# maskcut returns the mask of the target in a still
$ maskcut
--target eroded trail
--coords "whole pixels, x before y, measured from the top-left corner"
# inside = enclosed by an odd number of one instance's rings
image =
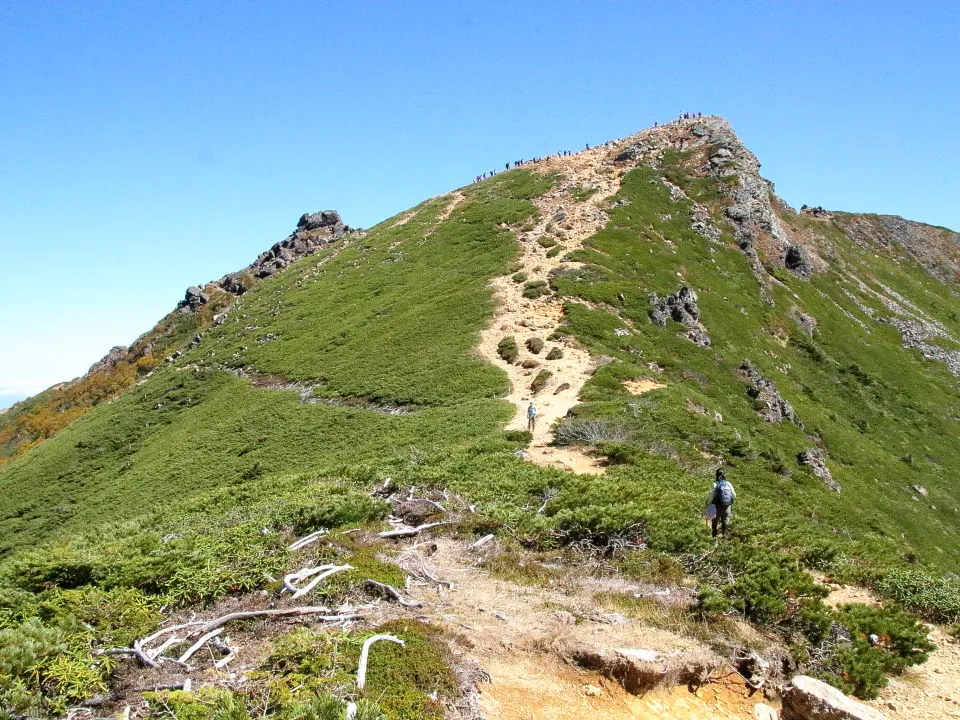
[[[527,429],[526,407],[532,399],[539,412],[527,458],[534,462],[584,473],[604,472],[594,460],[571,448],[551,447],[553,424],[565,415],[578,401],[580,390],[595,368],[595,362],[587,351],[571,340],[559,344],[547,339],[560,328],[563,320],[563,301],[551,295],[530,299],[523,295],[525,283],[540,281],[548,283],[551,272],[560,267],[575,267],[576,263],[564,262],[563,257],[604,226],[608,218],[602,204],[619,189],[619,172],[612,164],[613,148],[603,146],[571,156],[549,158],[538,163],[537,170],[544,173],[557,172],[563,176],[551,191],[533,201],[539,210],[539,219],[531,229],[517,231],[522,253],[519,272],[526,276],[524,281],[516,282],[511,274],[497,278],[491,283],[499,306],[491,323],[482,334],[477,350],[484,359],[504,369],[510,377],[511,389],[507,399],[516,406],[516,413],[508,428]],[[516,362],[508,363],[497,354],[498,343],[507,336],[515,337],[520,354]],[[544,387],[534,394],[531,384],[543,368],[553,373]],[[545,341],[544,349],[537,354],[530,352],[524,343],[532,337]],[[561,347],[563,358],[546,361],[547,352],[556,345]],[[543,246],[552,241],[558,245],[559,251]]]
[[[409,588],[410,597],[424,603],[423,617],[471,640],[470,656],[489,674],[490,682],[479,685],[479,711],[487,720],[584,720],[589,718],[649,720],[680,718],[687,720],[747,720],[763,697],[750,691],[739,674],[729,666],[717,667],[703,686],[693,690],[684,685],[659,687],[641,696],[628,693],[619,683],[580,667],[570,657],[577,647],[638,648],[667,655],[710,655],[710,649],[698,641],[664,629],[658,629],[598,606],[596,595],[605,591],[650,592],[652,588],[612,579],[585,578],[573,568],[548,587],[522,585],[492,576],[476,565],[492,548],[476,550],[451,539],[436,539],[436,551],[427,557],[416,549],[402,554],[400,564],[425,569],[433,576],[451,582],[453,586],[421,585]],[[681,603],[683,588],[672,588]]]

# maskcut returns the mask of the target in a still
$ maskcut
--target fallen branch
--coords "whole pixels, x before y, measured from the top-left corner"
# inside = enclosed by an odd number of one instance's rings
[[[141,646],[145,646],[162,635],[171,632],[203,624],[203,621],[198,621],[194,620],[183,624],[176,625],[161,629],[146,637],[140,640]]]
[[[133,656],[138,658],[146,665],[153,667],[158,667],[159,663],[147,655],[143,650],[137,647],[131,648],[103,648],[98,650],[96,654],[100,655],[115,656]]]
[[[236,651],[231,651],[229,654],[214,663],[214,667],[218,670],[223,668],[231,662],[236,656]]]
[[[132,647],[135,655],[144,663],[151,667],[157,667],[160,665],[142,650],[140,640],[134,640]]]
[[[296,591],[293,596],[293,599],[299,598],[309,592],[317,585],[328,577],[340,571],[355,569],[349,565],[342,565],[340,566],[333,566],[320,574],[306,586]]]
[[[190,657],[194,654],[209,640],[217,636],[223,631],[223,627],[218,627],[205,634],[183,653],[178,660],[179,663],[187,663]]]
[[[408,547],[404,548],[403,552],[406,553],[417,549],[426,546],[433,546],[429,549],[432,551],[428,554],[431,554],[436,551],[437,547],[435,541],[431,540],[424,541],[418,542]]]
[[[363,644],[357,674],[356,683],[358,690],[362,690],[365,684],[369,650],[371,645],[375,642],[380,641],[388,641],[393,642],[405,647],[404,641],[392,635],[386,634],[379,634],[369,637]]]
[[[297,550],[307,546],[328,533],[328,529],[320,529],[291,544],[288,549],[291,551]]]
[[[181,668],[185,670],[190,671],[195,669],[187,663],[171,657],[167,656],[162,656],[156,659],[160,662],[167,662],[176,665]]]
[[[155,659],[162,654],[165,650],[174,645],[184,642],[184,639],[177,636],[171,636],[157,648],[146,652],[151,657]]]
[[[469,548],[473,549],[481,547],[494,538],[494,534],[490,534],[486,535],[470,545]]]
[[[421,566],[412,571],[421,576],[425,579],[437,585],[444,586],[451,590],[454,586],[452,582],[439,579],[434,577],[425,567]]]
[[[277,617],[320,614],[332,612],[329,608],[321,606],[303,606],[294,608],[246,611],[231,613],[210,621],[197,632],[206,633],[229,622],[236,620],[258,617]],[[335,622],[358,619],[359,615],[355,613],[343,613],[332,615],[321,615],[318,619],[323,622]]]
[[[414,528],[401,529],[389,531],[385,531],[378,534],[379,538],[397,538],[414,536],[426,530],[443,525],[450,524],[446,521],[427,523]]]
[[[301,581],[337,566],[330,564],[324,565],[312,568],[304,568],[298,571],[289,574],[284,577],[284,590],[294,593],[298,592],[299,588],[293,583]]]
[[[422,603],[407,600],[402,596],[400,592],[390,585],[378,582],[371,579],[366,579],[365,584],[379,590],[395,600],[401,605],[405,607],[422,607]]]

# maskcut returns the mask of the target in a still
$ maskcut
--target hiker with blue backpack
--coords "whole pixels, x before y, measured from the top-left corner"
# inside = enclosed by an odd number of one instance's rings
[[[712,508],[712,514],[708,508],[708,515],[711,519],[712,536],[717,537],[719,524],[721,534],[726,534],[731,521],[732,511],[732,506],[736,498],[736,493],[732,485],[727,479],[723,470],[718,468],[716,472],[716,478],[707,501]]]

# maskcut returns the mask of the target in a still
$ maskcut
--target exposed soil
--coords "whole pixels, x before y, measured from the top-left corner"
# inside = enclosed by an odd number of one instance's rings
[[[409,596],[425,603],[422,617],[470,640],[474,645],[466,652],[490,675],[490,683],[478,686],[480,710],[488,720],[524,720],[528,719],[577,720],[633,718],[639,720],[682,718],[693,720],[753,718],[753,706],[764,699],[749,689],[733,667],[719,668],[706,684],[695,690],[685,687],[659,688],[639,697],[628,693],[616,682],[578,667],[569,658],[569,650],[578,646],[645,649],[668,654],[711,653],[701,642],[666,630],[651,627],[617,613],[600,611],[594,595],[603,590],[651,592],[651,587],[619,579],[585,578],[581,570],[567,569],[547,587],[522,585],[494,577],[476,565],[489,553],[498,552],[493,543],[477,550],[450,539],[437,539],[436,552],[426,558],[414,550],[401,554],[400,562],[414,571],[424,567],[433,577],[454,583],[451,588],[430,585],[411,586]],[[672,588],[675,595],[682,595],[685,588]]]
[[[490,325],[483,331],[477,351],[486,360],[505,370],[510,377],[511,389],[507,399],[518,408],[509,429],[527,429],[526,407],[532,399],[539,410],[527,459],[538,464],[558,467],[580,473],[601,473],[605,470],[598,462],[575,448],[551,447],[554,423],[564,417],[579,400],[580,390],[595,370],[596,364],[587,351],[571,340],[559,343],[564,356],[557,360],[545,360],[546,354],[554,344],[546,339],[561,327],[563,319],[563,302],[551,294],[535,299],[523,298],[524,283],[517,283],[508,274],[491,282],[498,305]],[[518,270],[527,276],[527,281],[548,281],[553,269],[577,266],[563,259],[566,254],[582,247],[583,240],[600,230],[609,219],[602,206],[619,188],[619,172],[613,167],[611,149],[602,146],[570,156],[544,159],[536,165],[540,173],[561,173],[562,177],[551,191],[533,201],[540,217],[532,229],[516,231],[522,251]],[[506,363],[497,353],[497,346],[502,337],[515,336],[520,352],[517,364]],[[534,395],[530,388],[531,382],[543,368],[553,373],[544,388]],[[532,336],[547,341],[544,350],[537,354],[530,353],[523,344]],[[552,257],[538,241],[546,237],[556,241],[562,251]],[[574,194],[585,189],[596,189],[588,199],[577,202]],[[524,360],[533,360],[538,366],[525,368],[518,364]]]

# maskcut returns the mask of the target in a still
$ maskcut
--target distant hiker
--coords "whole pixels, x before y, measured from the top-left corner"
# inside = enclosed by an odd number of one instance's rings
[[[538,414],[538,410],[534,403],[530,402],[527,409],[528,427],[528,431],[533,432],[535,428],[536,420]]]
[[[716,509],[711,520],[712,536],[716,537],[718,533],[718,523],[722,534],[726,534],[731,520],[732,506],[737,496],[732,485],[727,479],[723,470],[717,468],[715,481],[709,495],[708,503]]]
[[[509,170],[510,168],[510,163],[508,162],[506,163],[505,164],[505,170]]]

